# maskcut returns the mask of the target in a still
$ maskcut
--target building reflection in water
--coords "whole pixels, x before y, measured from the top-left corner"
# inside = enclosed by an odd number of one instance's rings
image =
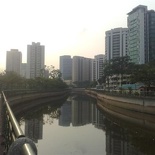
[[[43,124],[42,120],[40,120],[35,118],[30,120],[25,120],[25,135],[30,138],[36,143],[37,143],[39,139],[42,139],[43,135],[42,137],[43,133]]]
[[[71,110],[71,101],[69,98],[61,107],[60,109],[61,113],[60,117],[59,118],[59,125],[62,126],[70,126],[71,122],[72,111]]]
[[[62,105],[60,111],[61,109],[61,114],[59,118],[59,125],[62,126],[71,126],[69,125],[76,126],[80,126],[92,123],[92,122],[96,125],[97,125],[96,120],[97,117],[96,114],[97,113],[95,108],[96,108],[95,104],[91,104],[91,101],[86,99],[86,98],[82,96],[83,97],[77,98],[79,97],[74,98],[70,98]]]
[[[57,117],[59,124],[59,126],[69,127],[70,126],[76,127],[77,126],[81,126],[85,125],[90,124],[94,125],[95,128],[102,130],[105,132],[106,138],[106,155],[144,155],[144,153],[140,152],[133,144],[134,135],[130,133],[129,133],[127,128],[122,127],[115,122],[114,122],[102,111],[98,108],[97,107],[96,101],[87,97],[85,99],[84,95],[79,97],[69,97],[65,103],[60,107],[56,108],[60,111],[60,115],[58,119]],[[38,140],[43,138],[42,133],[43,135],[43,119],[38,119],[34,118],[35,119],[27,120],[25,118],[25,135],[29,137],[35,141],[37,143]],[[140,141],[138,145],[141,145]],[[43,115],[42,113],[42,118],[43,118],[44,113]],[[144,146],[138,146],[140,147],[138,148],[142,147]]]
[[[89,124],[91,123],[91,105],[89,101],[85,100],[84,101],[84,97],[83,99],[77,100],[76,99],[72,100],[72,125],[75,126],[79,126]]]
[[[128,133],[126,133],[126,129],[124,129],[119,126],[113,122],[109,121],[102,111],[97,108],[93,101],[89,99],[89,100],[81,96],[78,99],[78,97],[70,99],[69,99],[62,105],[61,110],[61,115],[59,119],[59,125],[64,126],[70,126],[71,124],[74,126],[80,126],[92,123],[96,128],[101,129],[105,132],[106,136],[106,155],[144,155],[143,153],[139,151],[131,144],[129,140]]]
[[[107,155],[144,155],[143,153],[139,151],[132,145],[131,144],[128,138],[127,134],[123,128],[121,128],[117,125],[112,123],[113,122],[107,122],[106,125],[106,151]]]

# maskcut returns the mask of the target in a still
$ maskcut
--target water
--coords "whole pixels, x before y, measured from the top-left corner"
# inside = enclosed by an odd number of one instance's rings
[[[70,96],[66,101],[62,101],[57,103],[48,103],[41,106],[35,107],[35,109],[29,109],[28,112],[22,113],[17,114],[20,121],[21,127],[25,133],[25,135],[29,137],[35,141],[38,151],[38,155],[145,155],[155,155],[155,148],[154,150],[155,143],[155,136],[153,130],[149,131],[146,127],[140,127],[137,125],[120,120],[113,116],[98,108],[95,100],[89,97],[83,96]]]

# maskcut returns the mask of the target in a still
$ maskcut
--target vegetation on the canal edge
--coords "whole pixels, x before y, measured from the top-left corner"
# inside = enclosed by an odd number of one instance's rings
[[[118,80],[118,76],[120,76],[121,84],[126,84],[126,82],[130,83],[142,83],[148,87],[148,89],[151,85],[155,85],[155,62],[151,62],[144,64],[136,64],[132,63],[129,57],[127,56],[123,56],[125,57],[121,57],[115,58],[105,62],[103,65],[103,77],[98,80],[98,81],[100,84],[104,84],[107,82],[109,85],[109,81],[112,76],[116,75],[116,79],[114,80]],[[128,75],[128,81],[123,81],[123,77]]]
[[[5,72],[5,71],[0,73],[0,90],[4,90],[21,89],[32,89],[41,90],[56,89],[60,89],[67,88],[67,87],[66,83],[63,82],[61,78],[61,74],[59,70],[54,69],[54,67],[49,67],[48,69],[49,73],[49,77],[48,78],[43,76],[38,77],[34,79],[27,79],[23,77],[22,77],[14,72]]]
[[[111,78],[112,78],[116,81],[122,81],[120,82],[121,86],[120,87],[124,84],[129,84],[127,83],[133,84],[138,83],[142,83],[149,88],[151,85],[155,85],[155,62],[151,62],[144,64],[136,64],[132,62],[131,61],[128,55],[123,57],[118,57],[110,60],[103,63],[103,74],[101,78],[96,81],[97,80],[91,81],[77,81],[73,83],[78,87],[97,87],[95,86],[99,84],[104,86],[107,84],[106,88],[107,86],[109,89],[109,83]],[[128,80],[124,80],[125,77]]]

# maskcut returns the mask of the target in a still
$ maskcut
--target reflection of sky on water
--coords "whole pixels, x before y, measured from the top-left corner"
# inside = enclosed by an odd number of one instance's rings
[[[38,143],[37,143],[39,155],[45,154],[50,155],[50,154],[57,155],[77,155],[75,154],[84,155],[82,154],[89,155],[106,155],[105,150],[105,133],[101,130],[96,129],[93,125],[87,125],[78,127],[74,127],[70,126],[71,127],[66,127],[58,126],[58,120],[54,120],[53,124],[52,125],[46,124],[43,126],[43,139],[38,141]]]

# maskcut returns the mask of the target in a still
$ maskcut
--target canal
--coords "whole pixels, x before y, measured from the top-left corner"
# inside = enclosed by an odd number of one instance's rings
[[[81,95],[75,95],[69,97],[65,100],[53,103],[47,103],[31,109],[25,112],[19,113],[16,116],[18,120],[20,125],[26,136],[30,137],[36,144],[38,151],[38,155],[155,155],[155,133],[153,129],[149,130],[147,128],[130,123],[117,118],[109,114],[101,109],[97,106],[97,101],[87,96]]]

